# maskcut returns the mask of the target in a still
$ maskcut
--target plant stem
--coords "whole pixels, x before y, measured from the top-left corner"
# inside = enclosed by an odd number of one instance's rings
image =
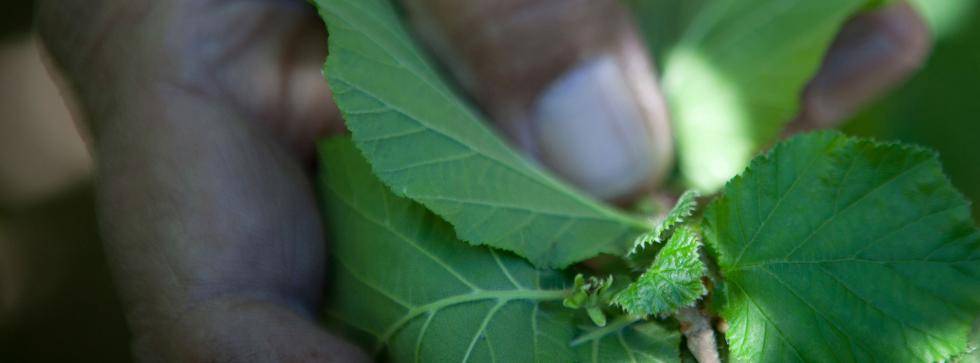
[[[570,343],[571,348],[593,340],[600,339],[605,336],[643,319],[641,319],[624,315],[617,318],[612,322],[603,327],[592,331],[576,338]]]
[[[681,324],[681,331],[686,336],[687,346],[699,363],[721,363],[715,338],[715,335],[710,323],[710,319],[695,307],[680,309],[675,316]]]

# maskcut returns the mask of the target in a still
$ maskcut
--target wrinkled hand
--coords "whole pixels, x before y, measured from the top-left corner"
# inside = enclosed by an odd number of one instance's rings
[[[310,179],[314,139],[344,130],[320,70],[326,52],[323,25],[302,0],[41,0],[39,26],[54,64],[62,70],[81,105],[98,165],[98,211],[107,250],[135,337],[134,350],[139,359],[153,361],[366,361],[366,355],[323,330],[316,322],[323,299],[327,247]],[[671,165],[670,126],[649,59],[616,0],[565,1],[495,0],[404,0],[417,30],[475,100],[516,145],[567,180],[602,199],[621,200],[654,187]],[[794,124],[799,129],[830,125],[895,83],[920,63],[929,46],[921,22],[909,6],[901,3],[854,19],[837,42],[820,73],[804,94],[804,111]]]
[[[314,139],[339,125],[320,71],[325,54],[325,38],[322,24],[303,1],[149,0],[53,0],[41,2],[39,26],[50,53],[77,94],[90,129],[97,166],[97,208],[107,252],[134,336],[135,356],[146,361],[366,361],[364,354],[323,330],[316,322],[324,290],[326,246],[308,169]]]

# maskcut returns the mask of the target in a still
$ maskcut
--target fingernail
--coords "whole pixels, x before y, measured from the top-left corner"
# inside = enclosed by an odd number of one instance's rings
[[[614,201],[623,199],[654,187],[666,173],[672,157],[669,132],[662,97],[656,89],[652,69],[620,55],[601,55],[581,62],[549,85],[534,104],[532,111],[532,133],[537,142],[538,158],[554,172],[597,198]]]

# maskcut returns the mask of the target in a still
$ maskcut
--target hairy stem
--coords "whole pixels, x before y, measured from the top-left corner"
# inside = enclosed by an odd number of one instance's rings
[[[695,307],[690,307],[679,310],[675,315],[681,324],[681,331],[686,336],[687,346],[699,363],[721,363],[716,343],[714,331],[711,326],[710,319],[698,309]]]

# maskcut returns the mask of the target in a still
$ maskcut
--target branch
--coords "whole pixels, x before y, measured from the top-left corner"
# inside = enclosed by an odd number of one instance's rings
[[[681,324],[681,331],[685,335],[687,342],[687,346],[699,363],[721,363],[716,343],[714,331],[711,326],[710,319],[695,307],[689,307],[678,311],[675,316]]]

